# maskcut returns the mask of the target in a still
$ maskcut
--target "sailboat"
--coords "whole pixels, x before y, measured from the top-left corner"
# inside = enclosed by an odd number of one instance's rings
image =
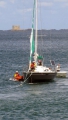
[[[28,70],[23,72],[24,76],[24,79],[27,80],[28,83],[37,83],[44,82],[48,82],[54,79],[56,75],[56,70],[55,69],[51,69],[45,66],[43,66],[43,57],[38,54],[37,51],[37,45],[38,39],[37,35],[38,37],[37,22],[37,13],[38,1],[36,0],[34,0],[33,12],[32,27],[30,39],[30,53],[29,66]],[[35,33],[35,39],[34,36],[34,31]],[[34,26],[34,22],[35,24],[35,29]]]

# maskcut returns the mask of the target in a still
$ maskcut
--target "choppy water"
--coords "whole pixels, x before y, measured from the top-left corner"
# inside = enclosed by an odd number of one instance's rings
[[[22,75],[22,71],[26,69],[28,64],[29,58],[29,37],[30,33],[20,31],[16,32],[10,31],[0,31],[0,120],[62,120],[68,120],[68,77],[66,78],[55,78],[53,82],[45,84],[31,84],[33,85],[27,84],[23,84],[19,82],[10,81],[9,78],[11,78],[16,70],[18,70]],[[51,59],[55,60],[55,64],[60,63],[62,71],[63,70],[67,70],[68,72],[68,34],[60,32],[52,34],[52,36],[49,36],[49,34],[43,37],[42,44],[41,42],[41,38],[39,41],[39,52],[41,53],[40,47],[42,49],[42,53],[44,57],[44,64],[47,64],[49,67],[49,60]],[[43,48],[42,46],[43,44]]]

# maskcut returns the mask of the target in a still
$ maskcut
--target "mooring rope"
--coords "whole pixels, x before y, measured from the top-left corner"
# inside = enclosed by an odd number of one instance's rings
[[[32,72],[28,78],[27,79],[27,75],[26,77],[24,81],[25,82],[21,82],[23,83],[19,85],[23,85],[29,78],[33,73]],[[28,76],[28,73],[27,74]]]

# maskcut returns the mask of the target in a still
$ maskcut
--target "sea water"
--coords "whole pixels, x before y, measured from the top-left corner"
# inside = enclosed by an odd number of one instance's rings
[[[26,70],[28,68],[29,58],[30,42],[29,40],[30,36],[30,32],[28,31],[0,31],[0,120],[68,120],[68,74],[66,78],[55,78],[53,82],[42,84],[30,84],[19,82],[11,81],[11,79],[16,70],[18,70],[21,75],[25,69]],[[50,66],[50,60],[54,60],[56,65],[57,64],[59,63],[61,66],[61,70],[66,70],[68,73],[68,33],[64,31],[58,31],[50,33],[46,32],[43,31],[43,37],[38,37],[39,39],[38,48],[38,52],[43,55],[44,59],[43,58],[44,65]]]

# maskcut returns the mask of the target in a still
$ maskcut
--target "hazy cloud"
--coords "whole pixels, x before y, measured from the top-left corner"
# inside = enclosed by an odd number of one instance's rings
[[[14,4],[15,2],[15,0],[10,0],[10,2]]]
[[[68,0],[53,0],[59,4],[60,2],[61,7],[67,7],[68,5]]]
[[[50,13],[52,14],[56,14],[58,12],[54,10],[51,10]]]
[[[56,2],[67,2],[68,4],[68,0],[53,0]]]
[[[20,9],[16,10],[19,12],[17,13],[24,14],[25,12],[29,12],[33,9],[30,8],[28,9]]]
[[[3,8],[6,6],[6,2],[2,1],[0,1],[0,7],[4,7]]]
[[[51,2],[41,2],[41,6],[52,6],[54,4]]]
[[[61,6],[63,7],[68,7],[68,3],[66,3]]]

